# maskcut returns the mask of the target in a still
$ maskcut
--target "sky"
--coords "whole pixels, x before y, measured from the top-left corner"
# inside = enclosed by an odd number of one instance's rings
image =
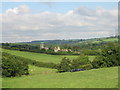
[[[111,36],[116,34],[118,25],[117,26],[118,14],[118,3],[116,2],[3,2],[2,4],[2,8],[0,11],[0,24],[2,24],[2,42],[21,42],[37,40],[46,40],[65,39],[84,39],[95,38]]]

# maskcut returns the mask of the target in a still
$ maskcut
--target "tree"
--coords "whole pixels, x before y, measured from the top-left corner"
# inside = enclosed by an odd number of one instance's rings
[[[89,60],[88,56],[82,55],[81,55],[77,58],[72,60],[71,65],[72,69],[77,69],[81,68],[86,69],[91,69],[92,67],[91,62]]]
[[[105,67],[118,66],[120,65],[119,59],[120,57],[119,55],[120,51],[118,47],[120,45],[116,44],[109,44],[103,48],[101,54],[100,52],[100,56],[96,57],[93,61],[92,64],[94,68]]]
[[[58,70],[58,72],[66,72],[71,70],[70,65],[71,62],[68,58],[64,57],[60,63],[57,68]]]

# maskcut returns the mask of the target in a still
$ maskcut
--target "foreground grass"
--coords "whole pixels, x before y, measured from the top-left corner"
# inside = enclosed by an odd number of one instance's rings
[[[58,72],[57,71],[56,69],[45,68],[39,67],[41,68],[31,65],[29,65],[29,71],[30,75],[41,74],[50,74]]]
[[[10,78],[3,78],[3,88],[116,88],[118,87],[117,82],[118,84],[118,67],[104,68],[90,70],[86,71],[76,72],[70,73],[72,72],[60,73],[56,73],[56,70],[52,69],[44,68],[39,68],[34,66],[30,66],[30,72],[31,74],[27,76],[18,77]]]

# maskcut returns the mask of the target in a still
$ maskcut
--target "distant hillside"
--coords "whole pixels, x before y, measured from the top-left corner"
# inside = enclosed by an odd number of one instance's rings
[[[85,41],[85,39],[74,39],[72,40],[38,40],[40,41],[36,40],[38,41],[25,42],[23,43],[36,44],[44,43],[47,44],[68,44],[77,43],[83,41]]]
[[[108,42],[117,42],[118,40],[117,36],[113,36],[115,37],[109,37],[99,38],[85,39],[78,39],[64,40],[39,40],[28,42],[24,42],[22,43],[34,44],[38,44],[42,43],[49,44],[69,44],[80,43],[84,42],[89,43],[95,43]]]

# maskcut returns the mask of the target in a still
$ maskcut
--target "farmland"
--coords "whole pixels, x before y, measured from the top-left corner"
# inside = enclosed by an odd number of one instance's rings
[[[55,72],[58,70],[54,69],[53,69],[38,67],[30,65],[29,65],[29,69],[30,75],[26,76],[19,77],[7,78],[3,78],[3,88],[117,88],[118,78],[118,73],[117,75],[118,69],[118,67],[103,68],[97,69],[88,70],[86,71],[76,72],[70,73],[72,72],[59,73]],[[58,63],[64,55],[50,55],[37,53],[27,52],[20,51],[8,50],[4,50],[6,49],[2,50],[9,53],[12,53],[14,55],[21,56],[27,58],[36,60],[41,61],[41,58],[43,58],[42,61],[44,60],[46,62],[52,62]],[[78,57],[76,56],[66,56],[72,59],[73,58]],[[95,56],[90,56],[88,57],[92,60],[94,57]]]
[[[47,62],[51,62],[56,63],[60,62],[63,57],[67,57],[72,59],[78,56],[74,55],[70,56],[72,55],[51,55],[38,53],[26,52],[22,51],[8,50],[4,49],[2,50],[8,53],[12,53],[11,54],[19,56],[30,59],[38,61]]]
[[[117,67],[105,68],[95,69],[86,71],[76,72],[70,73],[72,72],[60,73],[56,73],[56,70],[54,69],[43,68],[39,68],[34,66],[30,66],[29,69],[31,74],[27,76],[18,77],[10,78],[3,78],[3,87],[6,88],[116,88],[118,87],[117,82],[118,84],[118,76],[117,71],[118,73],[118,69]]]
[[[69,72],[59,73],[57,69],[48,68],[43,66],[44,67],[35,66],[35,64],[30,64],[29,61],[28,60],[29,65],[29,75],[22,75],[21,77],[15,76],[17,77],[6,77],[2,78],[2,84],[3,88],[117,88],[118,86],[118,66],[110,67],[102,67],[104,68],[99,67],[98,69],[94,69],[92,68],[89,70],[82,71],[76,72]],[[10,54],[16,56],[23,57],[23,59],[35,61],[37,61],[37,65],[39,63],[45,62],[44,63],[54,63],[57,65],[59,64],[62,59],[62,58],[66,57],[72,60],[81,55],[54,55],[43,53],[38,53],[26,51],[14,50],[0,48],[2,51]],[[92,61],[96,60],[95,57],[99,56],[94,54],[92,55],[88,54],[90,53],[96,51],[88,48],[86,51],[87,52],[89,51],[90,52],[85,54],[88,56],[88,57],[90,61]],[[104,43],[105,42],[115,41],[116,39],[112,38],[114,39],[104,39]],[[98,43],[102,41],[95,40],[97,41],[93,41],[92,43]],[[100,48],[101,50],[103,49],[101,48]],[[48,64],[44,64],[46,65]],[[83,44],[84,46],[84,43]],[[97,51],[97,48],[96,49]],[[91,52],[90,51],[91,50]]]
[[[3,20],[0,19],[1,25],[2,23],[3,28],[1,28],[0,57],[1,60],[0,65],[0,72],[1,76],[0,81],[0,85],[3,90],[10,89],[30,89],[28,88],[37,89],[67,89],[71,88],[80,89],[95,89],[93,90],[102,89],[119,89],[119,78],[118,69],[120,65],[120,55],[119,57],[120,52],[119,48],[120,46],[119,39],[120,35],[118,29],[118,2],[111,3],[113,2],[94,2],[90,3],[89,1],[85,3],[86,2],[79,2],[73,1],[71,2],[67,1],[63,2],[55,0],[51,1],[52,0],[40,0],[40,2],[34,2],[34,0],[30,0],[30,2],[26,0],[8,0],[7,1],[2,0],[1,6],[2,8],[0,16]]]
[[[12,50],[2,49],[3,51],[11,54],[26,58],[38,61],[44,62],[48,62],[59,63],[63,57],[66,57],[72,59],[77,57],[80,55],[52,55],[37,53],[30,52],[18,51]],[[89,59],[92,60],[96,57],[94,56],[89,56]]]

